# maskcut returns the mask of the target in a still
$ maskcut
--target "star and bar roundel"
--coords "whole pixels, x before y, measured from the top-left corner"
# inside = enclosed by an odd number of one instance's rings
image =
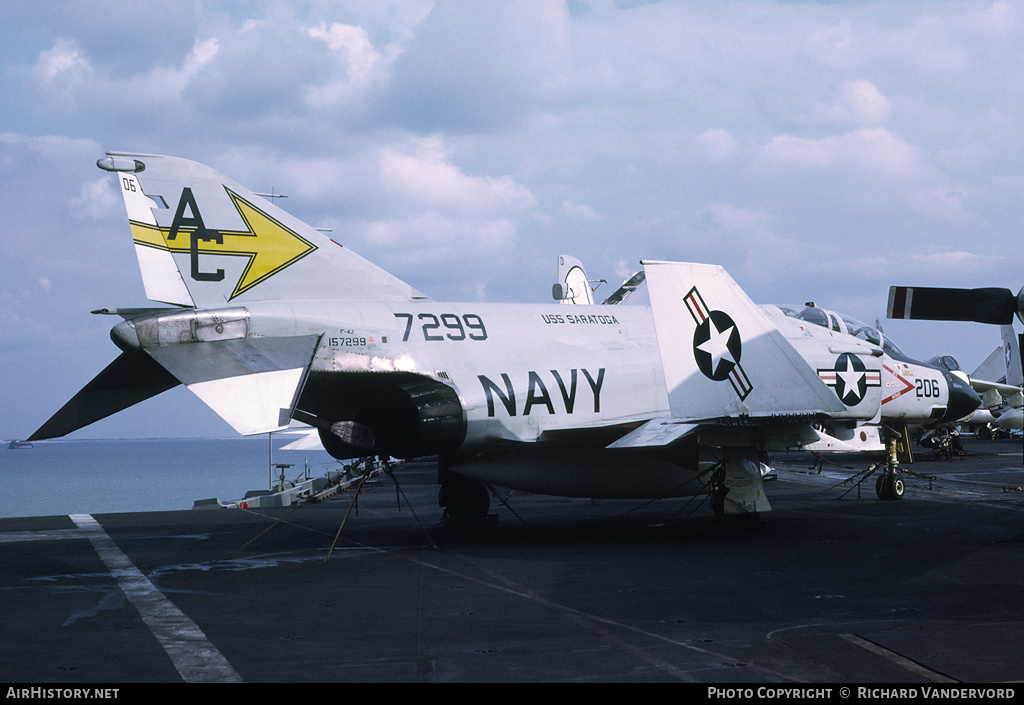
[[[833,368],[817,369],[818,375],[825,384],[833,388],[841,401],[847,406],[855,406],[863,400],[869,387],[881,387],[881,370],[869,370],[859,357],[851,353],[842,353],[838,357]]]
[[[693,339],[693,353],[698,367],[705,376],[714,381],[728,380],[741,401],[753,391],[753,386],[740,363],[742,352],[742,339],[734,320],[726,313],[720,310],[710,310],[695,286],[684,298],[686,306],[697,325]]]

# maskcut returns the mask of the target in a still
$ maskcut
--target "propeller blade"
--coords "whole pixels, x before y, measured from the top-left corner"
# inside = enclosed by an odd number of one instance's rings
[[[889,294],[887,318],[896,319],[967,321],[1003,325],[1012,323],[1014,314],[1020,315],[1018,298],[1008,288],[984,288],[968,289],[891,286]]]

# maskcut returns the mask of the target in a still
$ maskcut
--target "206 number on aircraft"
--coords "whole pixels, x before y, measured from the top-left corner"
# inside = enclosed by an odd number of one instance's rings
[[[918,379],[916,385],[916,396],[919,398],[938,398],[940,395],[940,389],[938,381],[934,379]]]

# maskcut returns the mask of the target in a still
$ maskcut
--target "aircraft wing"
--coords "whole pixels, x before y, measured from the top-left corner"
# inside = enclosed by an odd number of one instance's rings
[[[690,435],[700,428],[700,423],[692,423],[681,419],[667,418],[656,418],[639,427],[606,447],[611,448],[665,447]]]
[[[971,386],[978,392],[983,393],[992,390],[1004,394],[1022,393],[1022,387],[1003,383],[977,379],[971,376],[970,380]]]
[[[1024,381],[1024,369],[1021,362],[1020,339],[1011,325],[1002,325],[1001,330],[1003,346],[994,350],[969,378],[973,388],[981,393],[992,392],[1008,395],[1022,395],[1022,381]],[[1003,380],[1002,382],[985,380],[986,376]]]
[[[996,347],[989,355],[969,376],[972,380],[976,377],[980,379],[1005,379],[1006,366],[1004,360],[1002,348]]]

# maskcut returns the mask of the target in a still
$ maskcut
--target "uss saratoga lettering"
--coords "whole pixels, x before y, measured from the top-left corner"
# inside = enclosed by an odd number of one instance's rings
[[[615,325],[619,324],[616,317],[611,315],[595,314],[542,314],[542,321],[547,324],[584,324]]]

